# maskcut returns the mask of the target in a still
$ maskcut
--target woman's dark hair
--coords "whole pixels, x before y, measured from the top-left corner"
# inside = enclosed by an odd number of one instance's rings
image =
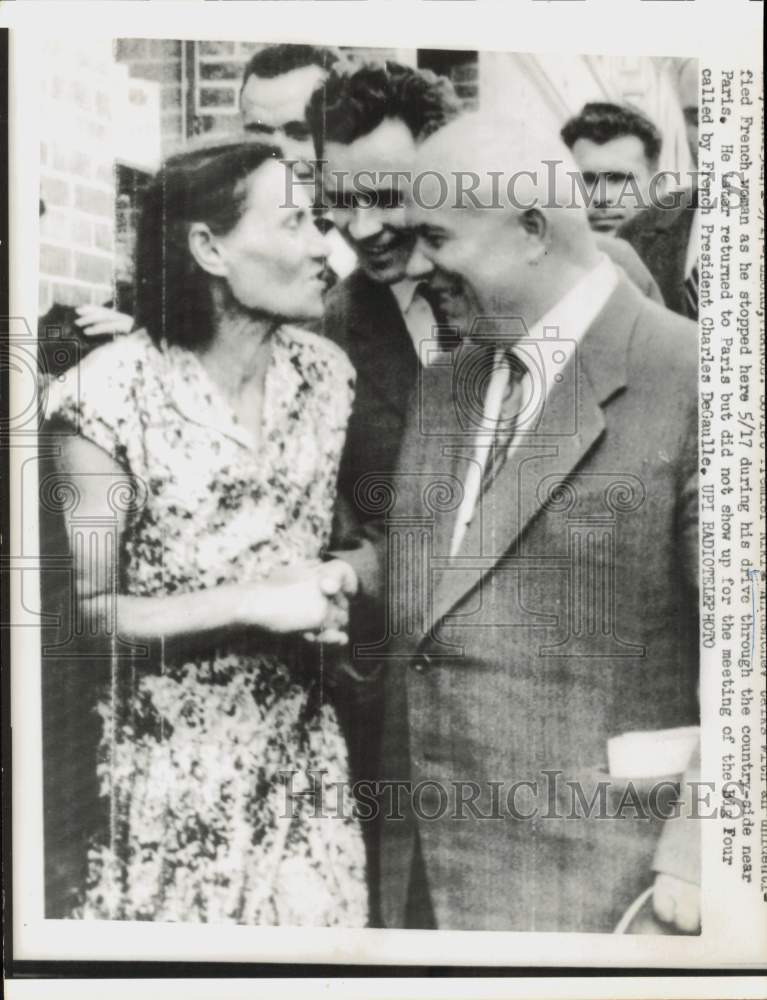
[[[347,145],[375,130],[386,118],[402,119],[415,139],[421,140],[441,128],[460,113],[463,107],[450,80],[425,69],[417,69],[388,60],[384,64],[366,63],[345,69],[332,71],[323,84],[314,91],[307,106],[306,115],[312,134],[317,156],[321,158],[325,143],[335,142]]]
[[[206,223],[214,234],[223,235],[233,229],[242,215],[247,195],[246,178],[271,158],[278,159],[284,155],[278,146],[239,139],[184,152],[168,159],[145,191],[142,200],[136,242],[136,316],[138,325],[145,327],[155,343],[163,339],[188,346],[205,343],[213,334],[213,305],[211,285],[216,279],[199,267],[188,247],[189,226],[196,222]]]

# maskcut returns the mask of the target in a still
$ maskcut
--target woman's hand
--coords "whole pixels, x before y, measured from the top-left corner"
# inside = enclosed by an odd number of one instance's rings
[[[355,596],[359,589],[359,585],[356,573],[350,564],[340,559],[335,559],[321,564],[318,568],[319,585],[322,592],[331,602],[331,620],[327,621],[319,632],[310,630],[303,635],[306,640],[312,642],[344,644],[348,642],[347,630],[349,614],[349,598]]]
[[[349,641],[346,631],[348,623],[348,597],[355,593],[358,584],[352,568],[338,559],[327,563],[315,562],[277,570],[262,582],[247,586],[243,595],[242,619],[245,624],[257,626],[279,634],[300,632],[308,639],[325,643],[344,644]]]

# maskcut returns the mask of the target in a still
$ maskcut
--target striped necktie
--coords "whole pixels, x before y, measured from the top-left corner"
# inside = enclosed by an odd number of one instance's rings
[[[487,368],[483,364],[481,381],[485,386],[484,414],[481,425],[477,427],[474,460],[468,466],[464,483],[464,494],[455,521],[450,549],[451,557],[457,556],[469,526],[474,519],[483,496],[490,488],[505,464],[515,436],[519,429],[520,419],[525,407],[527,369],[522,360],[511,352],[499,352],[492,350],[487,353]]]
[[[508,382],[494,431],[492,443],[483,472],[481,487],[481,496],[490,488],[505,464],[515,437],[520,427],[520,418],[525,405],[525,378],[528,374],[528,369],[523,359],[512,350],[503,355],[503,361],[509,368]]]
[[[699,274],[697,260],[684,281],[685,295],[685,302],[687,314],[691,319],[697,320],[698,316],[699,296]]]

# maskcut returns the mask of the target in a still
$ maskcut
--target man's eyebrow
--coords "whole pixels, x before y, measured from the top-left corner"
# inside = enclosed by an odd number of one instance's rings
[[[249,122],[244,125],[244,130],[246,131],[259,132],[271,134],[275,132],[276,130],[274,126],[269,125],[256,121],[258,122]]]
[[[304,120],[300,119],[296,119],[286,122],[280,127],[284,131],[299,131],[308,133],[310,130],[308,123]]]

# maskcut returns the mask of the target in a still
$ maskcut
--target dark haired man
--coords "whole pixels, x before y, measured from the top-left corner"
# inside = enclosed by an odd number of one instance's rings
[[[394,468],[404,427],[408,401],[419,371],[419,341],[430,338],[436,321],[453,321],[453,316],[434,315],[438,289],[426,283],[433,268],[422,256],[413,254],[415,237],[405,224],[403,198],[420,143],[457,116],[463,109],[450,81],[431,72],[389,62],[382,64],[369,63],[330,72],[321,89],[315,90],[306,110],[318,160],[323,160],[324,196],[334,223],[357,257],[359,267],[334,289],[326,301],[325,332],[345,349],[357,371],[357,391],[340,481],[341,492],[353,503],[355,486],[368,471]],[[611,240],[602,248],[647,296],[662,301],[656,283],[634,252],[623,243]],[[514,164],[499,164],[499,169],[515,170]]]
[[[590,194],[588,212],[591,228],[600,233],[611,234],[649,205],[651,179],[657,167],[663,140],[656,126],[639,110],[629,106],[605,102],[591,102],[565,124],[560,134],[573,156]]]
[[[255,53],[245,67],[240,95],[240,106],[244,128],[248,131],[256,132],[281,146],[289,159],[312,160],[314,153],[311,134],[305,116],[305,108],[310,96],[341,58],[340,54],[334,49],[302,44],[278,44],[267,46]]]
[[[318,158],[324,162],[325,197],[333,222],[357,256],[358,268],[327,297],[325,331],[345,349],[358,372],[355,413],[350,426],[341,483],[342,492],[352,499],[356,481],[372,468],[391,468],[399,448],[407,402],[418,371],[418,340],[431,334],[435,319],[425,287],[419,285],[417,268],[407,274],[415,237],[404,225],[404,194],[419,140],[445,124],[462,109],[450,82],[431,73],[390,62],[385,65],[365,64],[345,72],[331,72],[322,89],[313,94],[306,111]]]

